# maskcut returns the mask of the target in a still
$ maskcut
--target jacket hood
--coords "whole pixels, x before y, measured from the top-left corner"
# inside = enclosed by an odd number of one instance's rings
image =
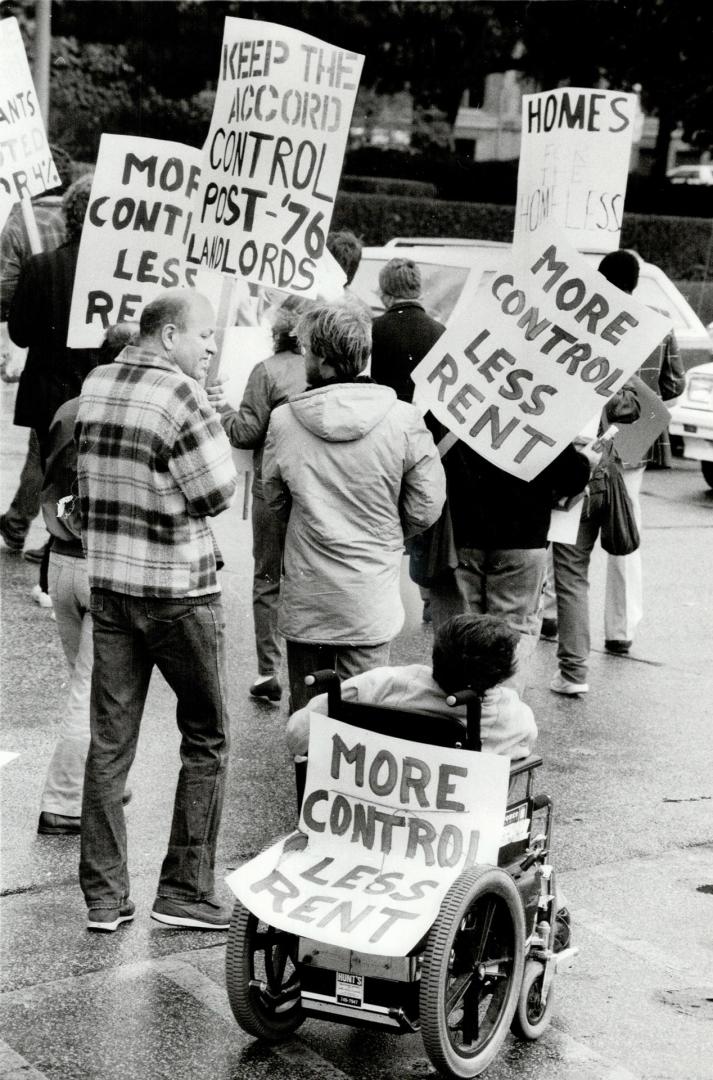
[[[289,400],[289,405],[300,424],[316,436],[328,442],[348,442],[363,438],[385,417],[397,400],[396,393],[392,388],[377,384],[376,383],[337,383],[307,391]]]

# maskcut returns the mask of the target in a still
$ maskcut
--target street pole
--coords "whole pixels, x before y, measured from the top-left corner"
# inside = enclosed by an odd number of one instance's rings
[[[40,109],[45,125],[45,129],[49,132],[49,104],[51,21],[51,0],[36,0],[35,9],[36,30],[35,35],[34,81]]]

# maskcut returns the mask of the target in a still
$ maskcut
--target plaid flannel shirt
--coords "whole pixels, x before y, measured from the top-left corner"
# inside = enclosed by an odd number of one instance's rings
[[[220,556],[206,518],[220,513],[231,504],[238,485],[230,447],[220,421],[202,388],[163,357],[138,347],[126,347],[114,363],[96,368],[86,379],[81,393],[75,433],[78,450],[78,478],[82,517],[82,537],[91,587],[132,595],[171,599],[208,595],[219,591],[216,572]]]

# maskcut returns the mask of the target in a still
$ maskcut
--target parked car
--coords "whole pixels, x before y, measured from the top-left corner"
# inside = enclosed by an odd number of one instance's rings
[[[387,261],[405,252],[419,264],[422,273],[424,306],[433,317],[446,324],[459,298],[465,289],[474,294],[482,276],[497,273],[508,259],[511,245],[503,242],[441,238],[397,237],[380,247],[364,247],[360,265],[352,285],[352,290],[365,301],[375,316],[384,311],[378,288],[378,274]],[[641,261],[640,282],[634,295],[643,303],[661,310],[672,319],[685,370],[713,359],[713,346],[706,329],[688,302],[664,272],[655,265]],[[583,256],[596,267],[605,253],[599,251],[582,251]]]
[[[673,184],[678,185],[682,184],[700,186],[713,186],[713,165],[709,164],[690,164],[676,167],[668,171],[666,175],[668,181]]]
[[[685,457],[700,461],[703,475],[709,486],[713,487],[713,361],[693,368],[687,372],[685,389],[673,408],[671,413],[670,434],[679,437],[683,440],[683,453]]]

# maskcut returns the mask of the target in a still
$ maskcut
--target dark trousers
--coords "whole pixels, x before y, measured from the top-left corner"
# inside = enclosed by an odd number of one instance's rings
[[[160,873],[158,896],[182,900],[200,900],[214,895],[214,867],[228,753],[223,611],[219,597],[200,597],[171,601],[94,591],[91,596],[94,648],[90,718],[91,736],[84,781],[81,832],[80,882],[89,910],[117,908],[129,895],[125,822],[122,801],[127,775],[135,755],[142,715],[152,670],[156,665],[176,695],[181,759],[168,849]],[[156,761],[156,769],[166,769],[166,760]]]

